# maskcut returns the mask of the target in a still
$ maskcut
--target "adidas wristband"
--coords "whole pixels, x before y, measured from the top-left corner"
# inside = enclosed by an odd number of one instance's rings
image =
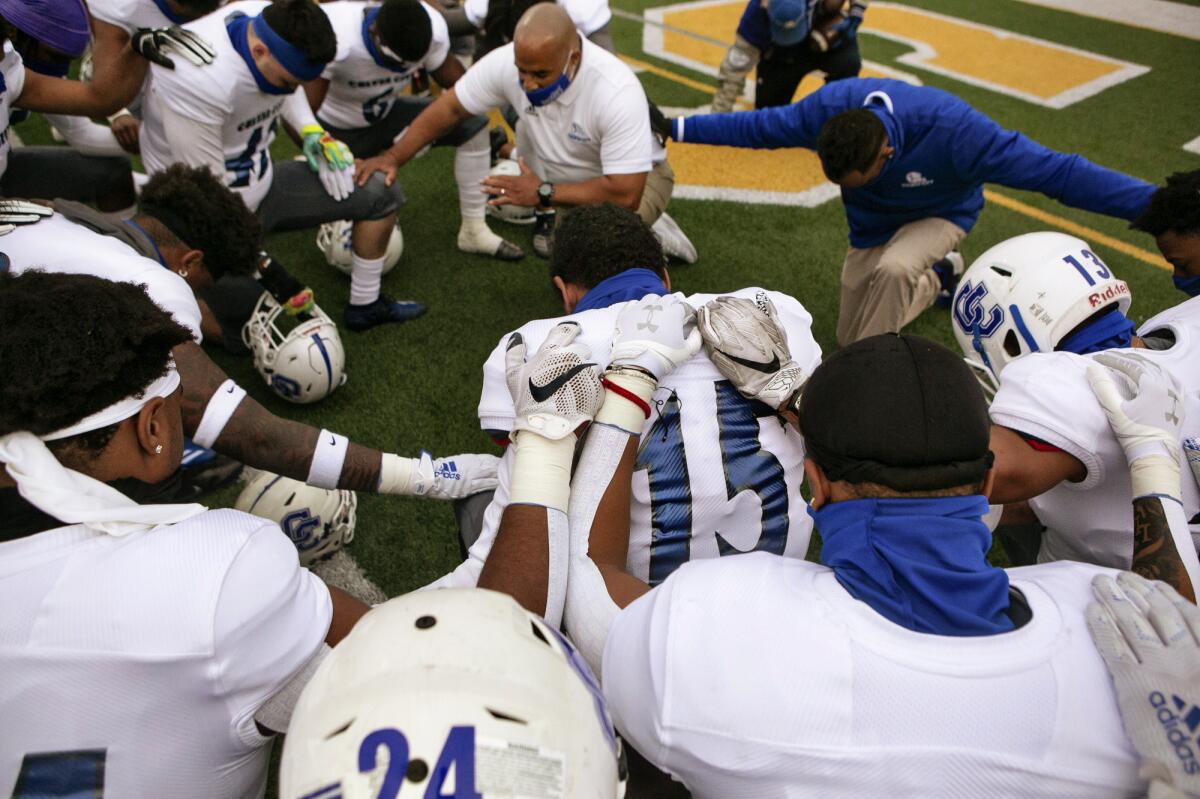
[[[320,488],[335,489],[338,485],[349,443],[346,437],[322,429],[315,447],[306,483]]]
[[[231,379],[226,379],[213,394],[206,405],[201,420],[192,437],[193,442],[201,447],[212,448],[230,419],[246,395],[246,391],[239,386]]]

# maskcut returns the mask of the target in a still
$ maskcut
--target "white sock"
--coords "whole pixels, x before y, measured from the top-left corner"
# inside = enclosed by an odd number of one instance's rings
[[[480,182],[487,177],[490,169],[490,151],[488,130],[484,128],[465,143],[456,148],[454,167],[455,178],[458,188],[461,215],[464,219],[471,218],[483,219],[485,214],[485,205],[488,197],[482,190]]]
[[[374,259],[365,259],[354,253],[352,260],[352,266],[350,296],[350,305],[364,305],[372,303],[379,297],[380,293],[384,260],[384,256]]]

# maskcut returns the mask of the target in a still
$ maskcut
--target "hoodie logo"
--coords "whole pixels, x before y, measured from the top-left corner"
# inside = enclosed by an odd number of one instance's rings
[[[918,171],[911,171],[905,175],[905,181],[901,187],[906,188],[922,187],[932,185],[934,181],[927,178]]]

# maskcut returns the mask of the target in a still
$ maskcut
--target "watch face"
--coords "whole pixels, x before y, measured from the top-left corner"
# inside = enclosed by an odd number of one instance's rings
[[[553,185],[548,183],[541,183],[538,188],[538,195],[544,198],[549,198],[553,193]]]

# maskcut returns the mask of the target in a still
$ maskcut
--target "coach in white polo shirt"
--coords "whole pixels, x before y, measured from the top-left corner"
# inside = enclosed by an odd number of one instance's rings
[[[523,160],[520,177],[489,177],[483,185],[495,205],[511,203],[549,211],[556,207],[610,202],[636,211],[650,225],[663,214],[675,183],[664,149],[652,138],[646,96],[636,76],[621,60],[582,37],[561,7],[543,2],[527,10],[516,27],[514,42],[489,53],[414,121],[407,134],[385,153],[355,165],[360,184],[376,171],[383,171],[388,179],[419,150],[469,116],[511,103],[518,111],[517,146]],[[537,238],[549,232],[549,214],[542,214],[542,230],[535,232],[534,246],[541,256],[547,253]]]

